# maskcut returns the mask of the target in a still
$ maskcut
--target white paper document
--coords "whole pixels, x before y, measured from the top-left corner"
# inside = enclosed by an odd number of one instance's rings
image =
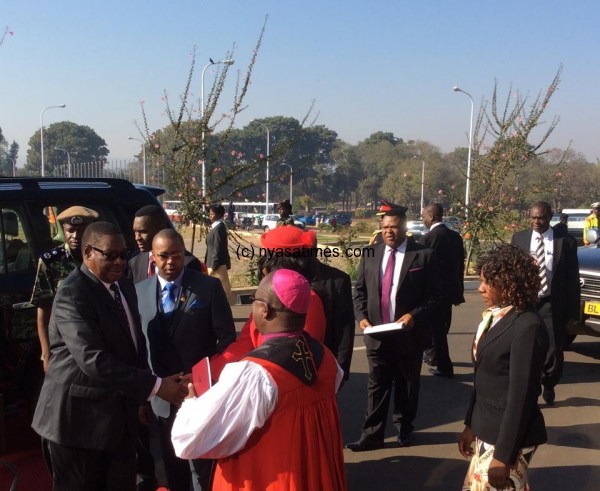
[[[383,332],[393,331],[400,330],[404,329],[405,325],[401,322],[399,323],[394,322],[368,327],[364,329],[363,334],[367,335],[368,334],[373,334]]]

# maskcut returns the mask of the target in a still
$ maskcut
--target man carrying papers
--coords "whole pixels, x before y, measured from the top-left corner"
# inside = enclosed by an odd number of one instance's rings
[[[406,237],[406,209],[398,207],[385,212],[381,223],[383,243],[374,246],[371,250],[365,249],[358,271],[354,299],[355,316],[361,329],[393,322],[405,324],[402,329],[365,335],[364,339],[369,366],[368,405],[360,439],[345,446],[356,453],[384,447],[385,429],[388,407],[394,384],[393,419],[398,432],[397,440],[398,446],[406,446],[411,443],[418,402],[420,373],[424,348],[430,344],[429,316],[441,295],[440,277],[436,257],[433,251],[418,244],[410,237]]]
[[[212,491],[251,489],[271,491],[320,490],[346,490],[340,426],[336,396],[343,374],[331,352],[303,331],[310,298],[310,286],[306,279],[295,271],[281,269],[267,275],[258,287],[252,306],[253,319],[265,342],[241,361],[226,365],[217,384],[200,397],[194,397],[193,385],[189,384],[190,394],[178,412],[172,431],[172,441],[177,455],[184,459],[201,458],[217,459]]]

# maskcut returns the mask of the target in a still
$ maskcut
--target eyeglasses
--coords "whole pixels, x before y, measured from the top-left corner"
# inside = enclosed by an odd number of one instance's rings
[[[126,250],[124,250],[120,252],[106,252],[89,244],[88,244],[91,249],[103,255],[106,260],[112,262],[117,261],[115,260],[120,259],[126,261],[127,259],[127,255],[128,255]]]
[[[248,297],[250,298],[252,305],[255,301],[259,301],[265,303],[269,308],[270,309],[277,312],[277,311],[282,312],[284,311],[284,309],[278,308],[273,307],[270,303],[263,299],[252,296]]]
[[[184,255],[184,251],[176,251],[178,252],[170,253],[165,253],[153,254],[153,256],[160,259],[165,261],[171,258],[173,259],[181,257]]]

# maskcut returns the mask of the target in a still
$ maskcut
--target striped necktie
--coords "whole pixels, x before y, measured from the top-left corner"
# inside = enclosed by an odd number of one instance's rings
[[[539,296],[543,297],[547,296],[548,292],[548,279],[546,263],[545,254],[544,240],[541,234],[538,238],[538,245],[536,251],[536,259],[539,267],[540,287]]]

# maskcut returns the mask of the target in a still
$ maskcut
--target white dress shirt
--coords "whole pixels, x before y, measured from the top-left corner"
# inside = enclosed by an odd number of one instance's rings
[[[395,266],[394,270],[392,287],[390,293],[390,300],[389,304],[390,318],[392,322],[396,320],[395,315],[395,300],[399,284],[399,278],[407,246],[407,238],[396,248]],[[380,281],[382,280],[385,273],[386,266],[391,254],[392,248],[386,245],[380,271]]]

